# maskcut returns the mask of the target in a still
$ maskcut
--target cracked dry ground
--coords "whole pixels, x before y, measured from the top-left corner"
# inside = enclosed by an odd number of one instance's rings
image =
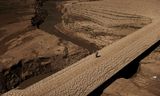
[[[16,88],[22,89],[52,74],[76,62],[90,54],[94,53],[104,47],[109,45],[122,38],[151,23],[154,20],[150,18],[156,18],[160,15],[157,13],[153,14],[158,8],[159,2],[155,0],[147,0],[149,1],[141,0],[142,1],[134,0],[76,0],[43,0],[43,6],[40,6],[40,10],[45,10],[48,14],[44,21],[40,26],[40,29],[35,29],[37,28],[31,26],[31,22],[30,20],[34,15],[36,0],[17,0],[13,1],[7,0],[5,1],[0,1],[1,6],[0,13],[1,20],[0,27],[0,85],[0,93],[3,93],[11,89]],[[158,49],[148,57],[142,61],[140,70],[137,75],[129,79],[118,79],[105,90],[102,95],[105,96],[140,96],[145,94],[145,96],[154,96],[159,94],[159,77],[159,49]],[[147,10],[149,3],[153,8],[154,6],[153,10]],[[144,4],[144,9],[139,5]],[[19,2],[18,7],[17,2]],[[7,19],[2,19],[5,17]],[[141,8],[141,10],[137,9]]]

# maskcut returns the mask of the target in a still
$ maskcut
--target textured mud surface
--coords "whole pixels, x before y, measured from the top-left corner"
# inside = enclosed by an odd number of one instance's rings
[[[126,11],[118,10],[111,7],[112,3],[118,6],[120,2],[116,1],[102,0],[19,0],[11,1],[8,0],[4,1],[0,1],[0,4],[3,5],[0,9],[0,18],[2,21],[0,24],[0,74],[0,93],[3,93],[9,90],[17,87],[22,89],[70,65],[92,53],[97,51],[105,46],[107,46],[120,39],[151,23],[152,19],[145,15],[140,13],[138,14]],[[39,26],[32,26],[34,22],[35,25]],[[2,19],[5,17],[7,19]]]
[[[160,47],[158,47],[158,48],[143,60],[139,63],[141,64],[139,69],[137,73],[131,78],[130,79],[126,79],[122,78],[118,79],[114,82],[107,88],[104,91],[102,95],[103,96],[143,96],[159,96],[160,92],[159,90],[160,88],[160,70],[159,72],[160,64]]]

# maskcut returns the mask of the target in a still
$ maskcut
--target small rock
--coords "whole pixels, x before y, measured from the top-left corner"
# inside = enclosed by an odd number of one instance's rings
[[[151,78],[156,79],[157,79],[157,76],[154,76]]]
[[[101,57],[101,56],[99,52],[96,52],[96,58]]]

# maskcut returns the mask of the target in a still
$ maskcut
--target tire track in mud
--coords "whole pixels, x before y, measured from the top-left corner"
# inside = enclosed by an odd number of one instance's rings
[[[80,10],[78,6],[75,6],[79,4],[80,3],[71,4],[73,3],[67,3],[71,1],[70,0],[68,1],[61,0],[63,1],[47,1],[43,4],[42,8],[46,10],[48,13],[48,15],[44,22],[40,27],[40,29],[44,30],[44,31],[57,36],[58,37],[71,42],[90,51],[90,53],[94,52],[100,49],[95,43],[91,43],[91,42],[87,40],[82,38],[75,35],[76,31],[64,28],[56,27],[58,25],[62,23],[62,27],[63,25],[63,23],[68,23],[66,22],[62,22],[66,19],[74,19],[71,17],[75,16],[79,16],[83,18],[88,18],[88,20],[98,24],[102,26],[104,26],[108,27],[109,22],[110,23],[116,23],[118,19],[119,23],[121,20],[124,24],[127,23],[132,22],[133,24],[128,26],[138,28],[144,25],[142,25],[135,22],[138,20],[140,20],[145,23],[145,21],[147,21],[147,19],[142,16],[118,12],[110,10],[105,10],[105,12],[101,12],[99,7],[97,8],[93,8],[88,4],[88,7],[87,7],[87,5],[81,5],[80,8],[81,6]],[[109,26],[111,28],[112,25]],[[139,24],[136,26],[134,25]],[[82,1],[83,2],[87,0]],[[88,8],[89,7],[91,7],[92,8]],[[105,21],[108,20],[110,21]],[[121,27],[121,22],[120,25]],[[92,2],[91,0],[90,2]],[[144,18],[145,20],[143,20]],[[73,21],[74,23],[74,20]]]
[[[63,14],[59,11],[61,10],[57,10],[57,6],[56,8],[57,5],[62,3],[62,1],[56,2],[58,1],[48,1],[48,3],[47,1],[45,5],[44,3],[44,9],[47,10],[48,14],[48,16],[45,21],[41,26],[40,28],[46,32],[47,32],[51,34],[55,34],[54,35],[63,39],[71,42],[81,47],[86,49],[91,53],[92,53],[98,50],[99,49],[97,45],[81,38],[75,37],[71,35],[73,34],[69,35],[63,33],[65,32],[62,32],[67,30],[63,29],[65,30],[60,29],[57,27],[55,26],[62,22],[62,18]],[[70,31],[72,30],[68,30],[66,31]]]
[[[92,43],[91,43],[88,41],[77,36],[73,36],[75,35],[70,33],[74,33],[70,31],[72,30],[66,30],[65,28],[63,29],[62,27],[58,27],[58,26],[55,28],[60,29],[54,32],[55,35],[60,37],[68,41],[70,41],[75,44],[86,49],[91,53],[95,52],[100,49],[96,44]],[[68,33],[67,31],[69,31],[69,34],[63,34],[63,30],[64,31]]]

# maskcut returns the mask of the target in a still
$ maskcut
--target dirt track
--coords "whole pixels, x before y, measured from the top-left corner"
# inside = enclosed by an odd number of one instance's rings
[[[159,18],[160,14],[159,6],[160,2],[157,0],[64,0],[60,1],[54,0],[49,0],[45,2],[41,8],[47,11],[48,15],[45,19],[43,24],[40,25],[40,30],[30,26],[30,19],[34,14],[34,7],[31,5],[34,4],[34,0],[30,0],[27,4],[30,9],[26,11],[22,10],[18,11],[13,9],[12,12],[15,11],[21,13],[20,16],[13,14],[18,20],[14,19],[10,16],[9,11],[4,12],[0,17],[4,17],[9,18],[0,23],[0,51],[0,63],[1,61],[0,71],[2,71],[0,74],[0,78],[5,76],[5,80],[1,80],[0,83],[1,85],[8,80],[7,85],[1,86],[0,85],[0,89],[6,89],[8,90],[18,86],[22,82],[29,79],[33,80],[32,77],[39,78],[37,76],[45,74],[50,74],[54,73],[87,56],[87,55],[97,51],[98,50],[113,43],[118,40],[155,21]],[[159,51],[152,53],[157,55],[151,55],[151,61],[156,60],[153,62],[147,62],[147,64],[143,64],[145,62],[149,60],[147,58],[142,64],[142,68],[137,77],[126,80],[120,80],[115,82],[120,82],[119,86],[123,89],[126,83],[123,86],[123,82],[132,82],[132,80],[134,84],[138,84],[140,83],[136,80],[140,78],[144,70],[145,72],[152,71],[146,74],[154,75],[154,71],[158,69],[159,59],[154,60],[159,57]],[[159,94],[158,87],[151,89],[148,88],[152,86],[153,83],[159,84],[159,81],[152,82],[152,81],[147,81],[152,84],[147,85],[147,89],[148,94],[153,94],[151,93]],[[122,93],[118,90],[112,90],[117,87],[114,84],[109,87],[109,94],[117,93],[121,95],[126,96],[125,92]],[[134,88],[130,94],[134,94],[137,90],[135,85]],[[14,69],[12,70],[16,64],[20,64],[20,66],[16,67],[16,75]],[[21,84],[27,85],[24,88],[29,85],[27,81]],[[140,86],[139,89],[145,88],[146,86]],[[22,2],[22,6],[16,8],[24,8],[24,6]],[[148,80],[148,75],[143,77]],[[150,67],[154,66],[158,67],[157,69]],[[155,73],[159,76],[159,72],[156,71]],[[108,94],[105,90],[103,95]],[[35,80],[35,82],[39,81],[41,79]],[[34,68],[27,67],[25,66],[31,66]],[[52,71],[45,71],[49,69]],[[143,95],[143,91],[142,94],[136,96]]]

